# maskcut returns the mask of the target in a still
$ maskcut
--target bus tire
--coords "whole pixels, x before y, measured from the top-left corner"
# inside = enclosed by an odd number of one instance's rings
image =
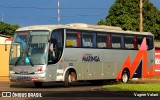
[[[43,86],[41,85],[44,83],[40,82],[34,82],[35,87],[39,88]]]
[[[127,83],[129,80],[129,72],[125,70],[124,70],[122,74],[121,80],[123,83]]]
[[[76,76],[75,72],[71,71],[68,70],[66,73],[65,77],[64,86],[66,87],[70,87],[71,86],[71,82],[76,81]]]

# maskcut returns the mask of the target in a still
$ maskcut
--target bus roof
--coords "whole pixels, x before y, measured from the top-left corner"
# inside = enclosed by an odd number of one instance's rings
[[[151,35],[154,35],[150,32],[136,32],[127,30],[127,31],[122,30],[120,27],[113,26],[99,25],[94,25],[82,23],[70,23],[72,24],[67,24],[61,25],[63,24],[57,25],[39,25],[24,27],[17,29],[17,31],[21,31],[34,30],[48,30],[50,31],[61,28],[70,29],[85,30],[93,31],[108,32],[118,33],[135,34]]]

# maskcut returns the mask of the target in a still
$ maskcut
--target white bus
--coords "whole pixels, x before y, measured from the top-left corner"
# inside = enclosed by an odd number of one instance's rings
[[[122,82],[127,82],[131,78],[135,77],[137,78],[141,78],[153,75],[154,69],[154,43],[153,45],[154,38],[153,34],[149,32],[139,32],[125,31],[118,27],[104,26],[92,25],[79,23],[75,24],[58,25],[41,25],[25,27],[18,29],[14,35],[14,38],[11,46],[9,62],[10,77],[10,81],[22,82],[33,81],[36,87],[41,87],[43,82],[54,82],[58,81],[60,82],[64,82],[64,86],[69,87],[73,81],[91,81],[106,80],[111,79],[122,80]]]

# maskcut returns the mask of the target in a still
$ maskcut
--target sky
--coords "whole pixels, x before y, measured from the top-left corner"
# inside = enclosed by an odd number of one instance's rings
[[[0,21],[1,21],[12,24],[18,24],[23,27],[24,26],[36,25],[43,24],[58,24],[58,20],[57,15],[58,17],[58,11],[57,7],[58,3],[58,0],[0,0]],[[76,23],[80,23],[97,24],[100,19],[106,19],[104,18],[108,15],[108,11],[110,7],[114,4],[115,0],[60,0],[60,24]],[[160,10],[160,0],[150,0],[156,7]]]

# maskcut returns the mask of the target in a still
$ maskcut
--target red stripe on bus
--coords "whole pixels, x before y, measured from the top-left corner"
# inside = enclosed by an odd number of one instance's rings
[[[136,37],[136,36],[133,37],[134,45],[135,50],[137,48]]]
[[[108,42],[107,40],[108,48],[111,48],[110,43],[111,42],[110,39],[110,34],[107,34],[107,38]]]
[[[80,37],[81,33],[79,32],[77,32],[77,46],[80,47],[81,47],[81,35]]]
[[[147,53],[146,38],[144,38],[139,50],[136,55],[131,65],[131,61],[130,56],[127,57],[121,69],[116,78],[117,79],[121,79],[122,72],[124,68],[128,68],[130,72],[130,78],[132,78],[132,75],[133,77],[135,71],[138,67],[138,66],[142,59],[142,78],[149,76],[152,76],[154,73],[154,64],[153,62],[152,66],[149,67],[151,69],[148,69],[148,61],[147,63],[148,57]]]

